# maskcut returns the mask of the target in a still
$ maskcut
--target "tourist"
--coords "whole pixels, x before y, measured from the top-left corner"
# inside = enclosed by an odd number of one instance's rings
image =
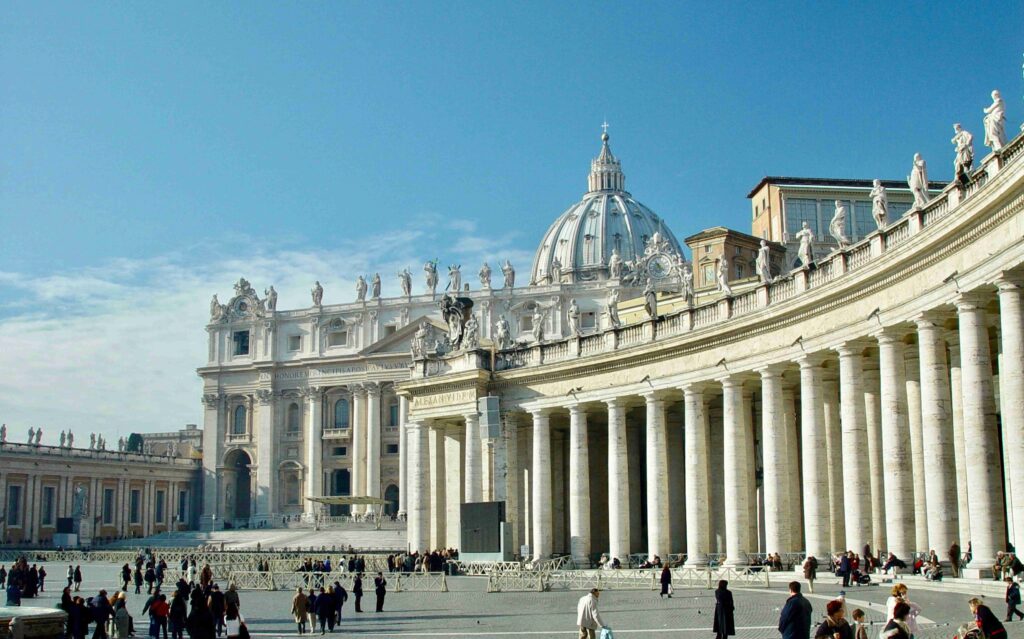
[[[879,635],[879,639],[911,639],[911,633],[908,625],[906,621],[907,617],[910,612],[910,607],[904,602],[901,601],[896,603],[891,617]]]
[[[310,587],[307,599],[306,612],[307,610],[307,619],[311,633],[315,631],[317,626],[316,609],[316,602],[318,598],[314,588]]]
[[[716,635],[716,639],[724,639],[726,637],[735,635],[734,605],[733,594],[727,589],[728,583],[725,579],[718,582],[718,587],[715,591],[715,605],[713,627],[713,631]]]
[[[1010,576],[1013,559],[1012,555],[1003,551],[999,551],[997,554],[995,563],[992,568],[993,570],[993,580],[1001,580],[1006,576]]]
[[[985,639],[1003,639],[1007,636],[1005,628],[1002,624],[987,606],[978,598],[973,598],[968,601],[971,610],[975,617],[976,624],[981,631]]]
[[[38,573],[38,583],[40,592],[45,592],[45,579],[47,575],[44,566],[40,566]]]
[[[171,634],[171,639],[183,639],[186,630],[187,616],[187,612],[186,590],[179,588],[173,595],[169,610],[168,621]]]
[[[951,565],[952,577],[957,578],[960,576],[961,556],[961,550],[959,545],[954,540],[949,550],[949,558]]]
[[[342,620],[342,613],[344,604],[348,598],[347,590],[341,585],[339,581],[335,581],[333,587],[336,612],[336,623],[340,624]]]
[[[106,629],[107,621],[113,616],[114,612],[113,608],[107,598],[107,592],[101,589],[98,594],[91,599],[90,607],[91,619],[96,625],[93,635],[93,639],[105,639],[108,637]]]
[[[73,566],[69,564],[68,569],[66,574],[67,580],[67,586],[70,588],[72,585],[74,577],[74,570]],[[6,570],[0,567],[0,585],[2,585],[3,580],[6,576]]]
[[[21,606],[21,589],[12,577],[9,581],[6,590],[6,606]]]
[[[156,580],[155,572],[151,564],[146,566],[146,570],[144,576],[144,580],[147,585],[147,594],[153,594],[154,584]]]
[[[122,566],[121,573],[122,591],[127,591],[128,587],[132,577],[132,572],[130,567],[128,563],[126,563]],[[138,591],[135,592],[138,594]]]
[[[74,591],[80,591],[80,589],[83,579],[80,565],[76,565],[73,576]]]
[[[127,639],[130,635],[130,616],[127,610],[126,601],[123,596],[117,598],[113,606],[113,618],[112,631],[111,635],[113,639]]]
[[[224,594],[220,591],[219,586],[214,582],[210,588],[207,604],[214,619],[216,633],[219,637],[224,629],[224,617],[226,610],[226,603]]]
[[[903,583],[898,583],[892,587],[891,593],[886,605],[887,611],[887,620],[895,619],[895,609],[901,603],[907,604],[908,611],[903,620],[907,626],[911,635],[915,635],[918,629],[917,618],[922,609],[919,605],[910,601],[908,597],[908,587]]]
[[[838,576],[842,577],[842,585],[845,589],[850,586],[853,569],[851,561],[852,557],[852,552],[848,552],[841,555],[839,562],[839,566],[837,572]]]
[[[375,612],[383,612],[383,608],[386,592],[387,581],[381,572],[378,572],[378,574],[374,581],[376,600]]]
[[[816,573],[818,566],[818,560],[812,555],[808,555],[803,563],[803,574],[808,583],[808,588],[810,593],[814,592],[813,586],[816,578]]]
[[[329,619],[333,617],[335,604],[333,596],[329,595],[325,588],[321,587],[314,603],[314,612],[319,625],[321,635],[325,634]]]
[[[362,580],[362,573],[357,573],[353,581],[352,591],[354,598],[355,612],[360,613],[364,611],[361,608],[361,599],[363,595]]]
[[[229,602],[226,607],[225,616],[225,629],[228,639],[240,639],[243,635],[248,636],[248,631],[244,624],[244,620],[240,614],[238,606]]]
[[[141,587],[144,580],[142,572],[141,567],[137,565],[134,571],[133,575],[133,579],[135,587],[135,594],[141,594]]]
[[[865,624],[865,614],[863,610],[857,607],[852,614],[852,618],[854,622],[853,627],[853,639],[868,639],[867,628]]]
[[[827,602],[826,609],[827,614],[815,633],[815,639],[854,639],[854,633],[845,618],[845,609],[844,602],[838,599]]]
[[[1020,619],[1024,620],[1024,612],[1019,611],[1018,607],[1021,603],[1021,595],[1019,586],[1012,577],[1007,577],[1004,581],[1008,584],[1006,589],[1005,600],[1007,607],[1007,611],[1005,621],[1009,622],[1013,620],[1015,613]]]
[[[194,588],[190,596],[190,604],[191,608],[186,623],[186,629],[191,639],[215,639],[216,634],[215,629],[215,623],[212,615],[209,610],[206,599],[201,588]]]
[[[671,586],[672,578],[670,568],[666,564],[662,570],[660,578],[661,588],[660,597],[664,597],[667,595],[670,599],[672,596],[672,584]]]
[[[72,639],[85,639],[88,632],[88,626],[91,619],[88,611],[82,598],[77,596],[72,598],[70,607],[68,611],[67,629]]]
[[[226,606],[233,606],[236,608],[240,609],[240,600],[236,585],[234,582],[230,582],[227,592],[225,592],[225,602]]]
[[[597,639],[597,630],[609,627],[603,621],[600,617],[598,609],[598,601],[600,594],[600,589],[594,588],[587,594],[580,598],[577,608],[577,625],[579,629],[579,639]]]
[[[170,611],[170,605],[168,604],[166,595],[162,593],[158,595],[157,601],[150,607],[150,619],[149,636],[159,639],[162,631],[163,639],[167,639],[168,635],[168,619]]]
[[[801,593],[801,587],[799,582],[794,581],[789,583],[789,597],[780,614],[778,629],[782,635],[782,639],[808,639],[811,625],[812,607],[810,603]]]
[[[308,599],[303,593],[303,589],[298,587],[292,601],[292,607],[291,611],[294,619],[297,625],[298,635],[305,634],[308,615]]]
[[[886,561],[882,567],[883,573],[889,573],[890,571],[893,576],[897,575],[899,569],[906,569],[906,563],[898,558],[894,553],[890,552]]]

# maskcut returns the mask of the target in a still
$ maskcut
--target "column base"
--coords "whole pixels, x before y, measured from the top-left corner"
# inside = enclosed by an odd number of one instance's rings
[[[739,558],[727,558],[722,564],[723,567],[735,568],[738,567],[745,567],[749,565],[746,556]]]
[[[994,572],[991,567],[981,568],[961,567],[960,574],[961,578],[976,579],[993,579]]]
[[[705,555],[701,555],[694,557],[688,557],[684,565],[688,567],[707,567],[709,564],[709,558]]]

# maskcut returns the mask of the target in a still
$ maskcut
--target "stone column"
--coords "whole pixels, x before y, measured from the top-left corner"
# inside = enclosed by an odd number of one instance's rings
[[[474,411],[464,415],[465,423],[465,499],[468,504],[482,501],[482,449],[480,433],[479,414]]]
[[[928,316],[923,316],[917,319],[920,374],[920,394],[923,453],[927,510],[926,517],[928,548],[936,550],[945,562],[945,553],[958,536],[956,480],[950,393],[945,346],[941,336],[942,330],[936,320]]]
[[[609,530],[609,558],[619,558],[624,565],[628,564],[628,556],[630,548],[629,504],[630,498],[628,475],[628,465],[625,408],[618,399],[610,399],[605,402],[608,408],[608,508]]]
[[[743,404],[742,380],[732,377],[726,377],[721,380],[723,391],[723,455],[724,501],[726,539],[726,564],[731,566],[746,565],[749,548],[749,534],[747,494],[747,466],[751,461],[747,460],[743,413],[748,407]]]
[[[790,470],[787,476],[788,482],[790,514],[792,523],[790,529],[790,542],[792,551],[806,549],[804,522],[804,509],[801,488],[802,469],[801,458],[801,441],[797,421],[797,412],[795,394],[793,389],[783,387],[783,412],[785,421],[787,462],[786,467]]]
[[[1022,281],[1021,276],[1004,274],[996,283],[998,287],[1001,335],[1002,359],[1003,364],[1000,368],[1000,395],[1003,409],[1001,413],[1002,438],[1005,464],[1011,470],[1006,488],[1010,494],[1008,500],[1015,546],[1019,546],[1024,539],[1024,475],[1021,471],[1024,466],[1024,297],[1022,293]]]
[[[973,557],[971,568],[986,569],[992,565],[997,551],[1005,548],[1005,526],[1002,474],[997,428],[997,421],[985,305],[985,298],[978,295],[964,294],[957,301],[962,372],[962,395],[969,512],[970,520],[977,523],[971,529]]]
[[[202,462],[203,468],[203,502],[201,527],[206,530],[211,530],[215,523],[215,518],[223,520],[218,510],[220,490],[220,475],[218,468],[222,462],[225,432],[224,427],[224,402],[222,397],[216,394],[203,394],[204,412],[204,425],[202,437],[204,454]]]
[[[964,551],[971,537],[971,529],[968,505],[967,476],[963,420],[962,385],[962,373],[960,364],[959,337],[958,331],[946,331],[945,335],[949,351],[951,418],[953,434],[953,448],[957,494],[959,544]]]
[[[590,479],[587,419],[586,411],[577,403],[569,406],[570,420],[569,447],[569,532],[571,553],[577,565],[585,567],[590,565],[591,540],[590,517],[591,519],[589,479]]]
[[[506,517],[511,525],[512,533],[512,551],[518,553],[525,538],[523,527],[525,521],[524,504],[521,476],[525,465],[520,457],[519,434],[519,422],[516,414],[511,412],[502,413],[504,422],[502,432],[503,448],[506,461],[506,470],[503,482],[507,491],[505,496],[506,504]],[[497,494],[498,499],[503,498]]]
[[[872,521],[867,432],[864,401],[862,346],[848,343],[836,348],[839,355],[840,375],[841,449],[846,453],[846,461],[843,465],[843,484],[846,546],[860,554],[865,545],[872,543],[871,528]]]
[[[684,432],[686,510],[687,566],[702,566],[708,564],[708,549],[710,544],[708,462],[707,437],[707,417],[704,404],[704,392],[702,386],[690,385],[683,389],[685,406]]]
[[[446,490],[447,474],[444,444],[443,427],[437,423],[433,423],[427,432],[428,450],[427,456],[429,467],[430,482],[429,487],[430,502],[429,529],[429,548],[437,548],[445,546],[447,510]]]
[[[265,521],[271,519],[275,502],[273,481],[275,472],[273,463],[275,443],[274,430],[274,395],[270,390],[257,392],[258,403],[257,422],[257,453],[256,457],[257,471],[255,479],[256,493],[256,499],[252,510],[258,518]]]
[[[463,473],[461,472],[464,435],[456,425],[450,425],[443,430],[444,440],[444,452],[446,473],[439,490],[445,490],[446,516],[446,538],[445,547],[461,548],[461,505],[465,499],[463,480]],[[468,459],[465,467],[468,472]]]
[[[927,508],[925,486],[925,464],[921,404],[920,365],[916,350],[912,347],[907,349],[905,362],[906,378],[908,426],[910,437],[912,461],[912,472],[914,488],[915,535],[915,550],[924,551],[928,550]]]
[[[306,436],[306,497],[318,497],[323,495],[322,478],[322,456],[322,413],[323,393],[320,387],[309,387],[306,391],[308,420]],[[305,504],[305,513],[311,517],[318,511],[319,505],[307,500]]]
[[[351,444],[349,452],[351,457],[351,496],[366,496],[366,468],[365,464],[366,454],[366,433],[367,395],[365,389],[361,387],[354,387],[352,393],[352,401]],[[357,514],[365,511],[364,506],[353,506],[352,512]]]
[[[653,393],[645,393],[646,411],[645,439],[646,449],[646,496],[648,543],[648,553],[650,560],[656,555],[666,560],[670,545],[668,483],[667,439],[665,409],[664,401]]]
[[[868,363],[865,359],[864,380],[864,409],[867,438],[867,456],[866,463],[870,488],[871,543],[874,553],[887,547],[885,506],[882,456],[880,375],[878,369],[866,367]],[[856,549],[862,552],[862,547]]]
[[[365,450],[366,460],[366,475],[365,492],[367,496],[379,498],[381,494],[381,474],[380,470],[381,454],[381,387],[377,384],[372,384],[367,387],[367,400],[366,409],[367,417],[366,446]],[[382,506],[373,506],[365,509],[369,512],[374,512]]]
[[[823,409],[826,443],[826,462],[829,504],[830,536],[829,547],[835,551],[847,550],[844,515],[843,473],[844,467],[839,399],[838,382],[834,380],[822,380]]]
[[[801,414],[801,447],[803,466],[802,476],[806,548],[807,554],[822,558],[830,557],[830,519],[825,445],[826,444],[821,385],[821,370],[819,360],[810,356],[805,356],[797,360],[800,366]]]
[[[409,551],[423,551],[429,549],[429,526],[428,522],[430,485],[432,479],[429,475],[429,469],[425,456],[427,448],[426,429],[420,422],[412,422],[405,426],[407,433],[409,474],[408,479],[410,494],[407,504],[408,510],[407,538]]]
[[[882,448],[886,518],[887,550],[908,563],[912,558],[916,533],[914,518],[912,458],[907,420],[904,344],[894,331],[884,330],[876,335],[879,343]]]
[[[775,367],[758,369],[762,385],[762,439],[763,492],[765,528],[765,553],[785,553],[793,550],[790,539],[789,473],[793,471],[788,465],[788,456],[786,439],[785,418],[782,403],[782,371]]]
[[[531,412],[533,420],[533,484],[532,489],[533,509],[533,554],[535,560],[547,559],[552,553],[553,545],[551,463],[551,437],[549,415],[546,409],[539,409]]]
[[[409,464],[408,447],[408,432],[406,426],[408,418],[409,401],[406,396],[399,396],[399,494],[398,517],[407,519],[407,509],[408,499],[407,495],[408,485],[408,468]]]

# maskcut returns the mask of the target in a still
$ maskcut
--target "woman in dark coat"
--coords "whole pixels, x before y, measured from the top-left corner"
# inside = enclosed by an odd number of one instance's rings
[[[727,588],[728,582],[721,579],[715,592],[716,607],[715,605],[713,631],[716,635],[716,639],[724,639],[725,637],[735,635],[734,604],[732,593]]]
[[[660,578],[661,588],[660,596],[663,597],[667,595],[670,599],[672,597],[671,588],[671,583],[672,579],[670,570],[667,564],[663,568]]]
[[[973,598],[968,601],[971,610],[975,617],[976,623],[986,639],[1005,639],[1007,634],[1004,626],[994,614],[980,599]]]

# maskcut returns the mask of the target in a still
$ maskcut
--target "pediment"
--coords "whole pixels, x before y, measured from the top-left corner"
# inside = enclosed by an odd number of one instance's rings
[[[447,333],[447,327],[441,320],[427,316],[419,316],[412,320],[405,326],[393,333],[371,344],[361,351],[360,355],[367,355],[385,353],[402,353],[407,354],[411,352],[412,342],[421,322],[425,320],[442,334]]]

